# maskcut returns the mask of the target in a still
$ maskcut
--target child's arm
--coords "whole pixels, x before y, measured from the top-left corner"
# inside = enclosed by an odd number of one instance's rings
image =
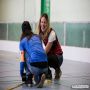
[[[20,60],[21,62],[25,62],[24,58],[26,57],[24,57],[25,53],[26,52],[22,51],[20,53]]]
[[[22,51],[20,53],[20,72],[21,78],[23,76],[24,72],[25,64],[26,64],[24,59],[24,55],[25,53],[26,52]]]

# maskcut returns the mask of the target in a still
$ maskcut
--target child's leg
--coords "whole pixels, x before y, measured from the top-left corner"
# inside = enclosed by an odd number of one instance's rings
[[[37,84],[37,88],[42,88],[45,80],[45,76],[46,78],[45,74],[41,74],[43,75],[40,75],[40,81],[38,85]]]
[[[33,79],[33,75],[30,71],[28,67],[30,65],[28,64],[30,63],[26,62],[26,83],[28,86],[32,86],[33,82],[32,77]]]

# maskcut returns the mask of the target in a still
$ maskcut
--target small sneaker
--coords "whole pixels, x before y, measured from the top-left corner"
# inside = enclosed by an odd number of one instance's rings
[[[41,79],[38,85],[37,84],[37,88],[42,88],[45,80],[45,74],[42,74]]]
[[[25,84],[30,87],[34,86],[33,85],[32,81],[28,80],[26,80]]]
[[[33,86],[32,75],[29,75],[25,83],[27,86],[32,87]]]
[[[22,78],[22,82],[25,82],[26,80],[26,73],[23,73]]]
[[[46,79],[51,80],[52,80],[52,74],[47,74],[46,77]]]
[[[56,80],[60,79],[60,78],[62,74],[62,73],[61,69],[58,69],[58,67],[55,71],[55,78]]]

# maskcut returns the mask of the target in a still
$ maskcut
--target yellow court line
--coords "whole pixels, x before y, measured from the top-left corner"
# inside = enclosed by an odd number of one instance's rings
[[[8,90],[12,90],[17,88],[23,85],[25,83],[20,83],[22,84],[19,84],[11,88],[5,89]]]

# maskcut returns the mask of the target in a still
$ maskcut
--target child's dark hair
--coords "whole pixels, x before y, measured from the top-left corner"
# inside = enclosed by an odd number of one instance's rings
[[[24,33],[30,30],[31,31],[32,31],[31,27],[28,21],[24,21],[22,24],[22,32],[24,32]]]
[[[33,35],[31,26],[29,22],[28,21],[24,21],[22,24],[22,34],[20,40],[21,40],[25,37],[29,38],[28,39],[28,41],[31,37]]]

